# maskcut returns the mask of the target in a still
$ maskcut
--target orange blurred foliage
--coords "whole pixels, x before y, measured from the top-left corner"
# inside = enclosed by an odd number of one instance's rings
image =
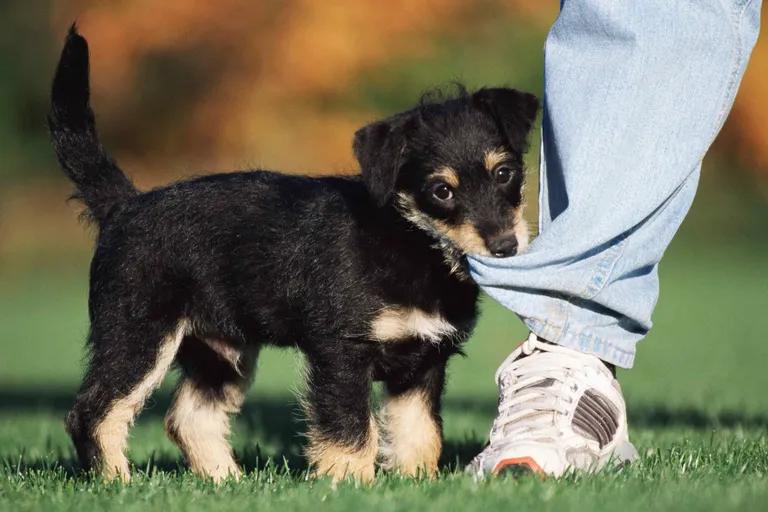
[[[477,9],[496,9],[502,15],[540,27],[542,36],[556,15],[557,3],[520,0],[473,2],[469,0],[391,0],[385,3],[371,0],[301,0],[283,1],[221,0],[214,2],[133,0],[129,2],[72,0],[54,3],[53,24],[59,28],[75,17],[92,46],[95,95],[103,116],[126,120],[132,115],[130,97],[139,85],[141,63],[157,53],[186,51],[200,59],[195,64],[212,71],[206,78],[205,91],[185,111],[186,118],[174,120],[174,134],[154,148],[172,162],[172,155],[184,154],[197,165],[218,169],[266,163],[274,167],[301,171],[354,169],[350,146],[353,130],[379,113],[328,107],[327,99],[352,94],[355,83],[369,71],[404,56],[429,55],[437,38],[461,30],[463,21]],[[758,43],[732,115],[717,146],[737,154],[744,163],[768,175],[768,93],[768,41]],[[158,158],[133,156],[140,171],[157,165]],[[168,178],[154,174],[149,183]],[[173,96],[171,88],[164,93]]]
[[[447,0],[370,2],[366,1],[324,2],[301,0],[290,2],[254,2],[247,0],[221,0],[217,2],[191,2],[187,0],[167,0],[163,2],[140,0],[131,2],[85,2],[61,3],[54,17],[57,25],[79,10],[78,23],[91,42],[96,95],[130,95],[140,61],[152,53],[181,48],[211,47],[219,59],[212,87],[184,121],[185,139],[190,149],[204,148],[202,158],[217,166],[232,165],[232,160],[253,159],[293,169],[322,169],[354,166],[349,150],[351,134],[364,120],[367,114],[330,111],[313,99],[345,91],[360,74],[398,52],[426,52],[432,35],[456,19],[469,4],[460,0]]]
[[[723,133],[723,140],[734,149],[744,164],[762,174],[764,178],[768,179],[768,112],[768,41],[766,32],[763,28],[756,46],[753,52],[739,91],[732,113]],[[768,27],[768,10],[763,9],[761,13],[761,26]]]

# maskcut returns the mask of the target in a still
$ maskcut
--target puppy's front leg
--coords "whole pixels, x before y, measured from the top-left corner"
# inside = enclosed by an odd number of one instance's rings
[[[386,381],[387,395],[383,411],[384,428],[382,452],[384,456],[385,468],[397,470],[406,475],[432,477],[436,474],[442,447],[442,420],[440,415],[441,399],[445,378],[445,361],[440,361],[412,379],[399,380],[394,376]]]
[[[370,409],[371,375],[369,357],[365,352],[351,349],[342,353],[309,355],[309,377],[305,404],[309,423],[307,455],[316,476],[330,475],[335,481],[350,477],[366,482],[373,480],[375,472],[375,462],[378,451],[378,435],[376,423]]]

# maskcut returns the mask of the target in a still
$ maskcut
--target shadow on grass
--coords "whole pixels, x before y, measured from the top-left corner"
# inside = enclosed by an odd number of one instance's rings
[[[302,433],[304,429],[296,401],[293,397],[254,397],[247,401],[237,419],[247,438],[278,449],[273,453],[264,453],[259,446],[237,451],[236,456],[245,471],[263,470],[270,467],[289,467],[291,473],[299,474],[307,470],[307,465],[301,453],[304,443]],[[16,413],[42,413],[61,418],[63,427],[64,416],[73,403],[75,393],[55,390],[3,389],[0,393],[0,414],[9,415]],[[36,458],[25,456],[23,448],[17,456],[11,456],[0,462],[0,466],[22,471],[54,469],[73,476],[79,472],[78,465],[71,453],[55,452],[55,457]],[[155,455],[136,465],[139,470],[148,469],[174,473],[187,471],[181,455]],[[171,405],[171,394],[158,392],[148,401],[140,417],[160,422]]]
[[[284,468],[293,475],[300,476],[307,470],[307,463],[302,455],[304,426],[296,400],[288,396],[256,396],[247,401],[238,420],[246,435],[272,448],[271,453],[264,453],[259,446],[238,451],[237,457],[246,471]],[[685,427],[697,429],[728,428],[768,428],[768,414],[748,414],[742,411],[729,410],[713,413],[693,408],[669,408],[663,405],[641,404],[631,409],[630,424],[636,427],[654,428]],[[43,413],[63,417],[72,404],[75,393],[68,391],[6,388],[0,391],[0,414],[11,415],[18,413]],[[60,450],[52,457],[30,457],[25,455],[23,449],[16,455],[7,457],[0,464],[3,468],[18,471],[59,471],[71,476],[78,474],[78,466],[70,451]],[[440,466],[445,469],[461,468],[482,449],[482,442],[470,437],[463,440],[446,440]],[[487,416],[490,424],[496,405],[494,401],[455,397],[444,400],[444,409],[447,415],[472,414],[478,416]],[[181,456],[161,455],[139,464],[138,468],[177,473],[187,471]],[[170,394],[158,393],[147,405],[141,416],[161,420],[170,404]]]
[[[298,405],[294,397],[265,397],[257,396],[248,400],[238,418],[239,426],[247,437],[256,439],[259,443],[256,447],[237,451],[237,458],[246,472],[271,468],[290,468],[290,473],[300,475],[308,469],[306,459],[301,455],[305,442],[303,434],[305,427]],[[41,413],[61,418],[63,427],[63,418],[73,402],[74,393],[70,391],[22,389],[5,389],[0,391],[0,414]],[[23,450],[16,456],[8,457],[0,463],[3,467],[20,471],[55,470],[71,476],[78,474],[78,465],[71,452],[59,450],[53,458],[49,456],[37,458],[26,456]],[[469,438],[462,441],[449,440],[445,442],[440,465],[444,468],[464,467],[482,448],[482,442]],[[181,456],[156,455],[140,463],[138,469],[148,469],[175,473],[187,471]],[[141,417],[160,422],[170,405],[171,395],[160,392],[151,398],[142,412]],[[448,400],[445,405],[445,409],[455,409],[452,414],[469,409],[487,414],[489,410],[488,404],[455,404]],[[260,448],[261,443],[277,449],[267,454]]]
[[[752,413],[736,410],[724,410],[715,412],[689,407],[669,407],[663,404],[636,404],[630,408],[630,425],[640,427],[684,427],[708,429],[713,428],[768,428],[768,413]],[[256,396],[247,401],[240,416],[250,430],[264,432],[281,443],[297,437],[296,432],[302,431],[302,422],[295,398],[290,396]],[[75,392],[68,390],[17,388],[0,389],[0,414],[43,412],[64,416],[73,403]],[[496,409],[496,400],[476,399],[465,397],[445,397],[443,409],[452,414],[468,413],[485,416],[491,419]],[[170,404],[170,394],[159,392],[151,398],[142,412],[142,417],[163,417]]]

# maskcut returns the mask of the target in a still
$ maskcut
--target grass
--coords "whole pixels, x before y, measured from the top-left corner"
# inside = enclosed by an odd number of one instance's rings
[[[234,422],[232,441],[247,473],[243,480],[216,487],[189,474],[176,448],[166,439],[161,425],[173,379],[169,378],[143,413],[132,432],[129,455],[134,465],[134,480],[130,485],[108,484],[79,473],[61,421],[72,400],[81,372],[82,341],[87,329],[86,304],[87,258],[82,255],[53,265],[42,260],[0,268],[0,510],[220,510],[306,510],[315,508],[397,510],[430,509],[446,510],[497,509],[501,506],[542,510],[719,510],[768,509],[768,384],[767,301],[768,285],[765,275],[765,238],[735,235],[733,243],[710,243],[706,204],[671,248],[661,267],[662,292],[651,335],[641,343],[635,370],[619,372],[628,403],[632,437],[643,458],[629,468],[592,475],[571,475],[558,480],[531,477],[475,482],[460,470],[483,445],[494,414],[496,397],[493,376],[496,366],[525,335],[516,317],[488,299],[484,302],[482,318],[464,357],[452,361],[444,411],[446,439],[440,477],[432,482],[382,475],[371,488],[345,482],[334,489],[327,480],[308,481],[302,453],[302,427],[291,391],[298,381],[299,358],[291,351],[267,350],[243,413]]]

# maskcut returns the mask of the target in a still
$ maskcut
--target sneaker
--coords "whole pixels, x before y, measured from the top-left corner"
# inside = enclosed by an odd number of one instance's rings
[[[637,451],[629,441],[625,404],[619,384],[611,372],[596,356],[542,341],[532,333],[502,364],[496,374],[500,397],[497,417],[491,430],[489,445],[467,466],[467,471],[479,477],[507,472],[529,472],[558,477],[570,470],[596,471],[611,463],[629,463],[637,458]]]

